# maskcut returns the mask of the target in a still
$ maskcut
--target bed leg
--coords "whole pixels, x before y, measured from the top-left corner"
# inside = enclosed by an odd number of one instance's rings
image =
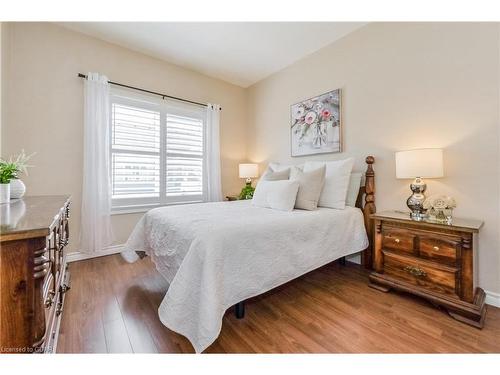
[[[345,256],[343,257],[341,257],[339,261],[340,261],[340,265],[345,266],[346,264],[346,260]]]
[[[245,312],[245,307],[244,302],[240,302],[235,305],[235,315],[237,319],[241,319],[244,318]]]

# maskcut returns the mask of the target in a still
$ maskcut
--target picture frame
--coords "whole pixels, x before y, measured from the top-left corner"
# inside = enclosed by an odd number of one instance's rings
[[[343,145],[342,134],[342,89],[338,88],[305,100],[301,101],[290,106],[290,126],[291,156],[296,157],[319,154],[330,153],[337,153],[342,152]]]

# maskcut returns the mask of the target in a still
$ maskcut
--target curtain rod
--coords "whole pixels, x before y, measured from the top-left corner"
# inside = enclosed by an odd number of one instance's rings
[[[147,93],[160,96],[163,98],[168,98],[193,104],[206,107],[208,105],[206,104],[189,100],[177,97],[164,94],[144,89],[132,86],[119,83],[111,81],[108,81],[108,83],[117,86],[124,87],[130,89]],[[80,73],[78,73],[78,77],[87,79],[87,75]]]

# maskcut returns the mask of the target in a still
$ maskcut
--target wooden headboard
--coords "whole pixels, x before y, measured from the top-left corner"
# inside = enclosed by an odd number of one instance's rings
[[[373,224],[370,215],[376,212],[375,199],[375,173],[372,167],[376,159],[372,156],[367,156],[365,160],[367,167],[365,174],[365,181],[364,186],[361,186],[358,195],[356,202],[356,207],[360,208],[363,212],[364,218],[364,222],[369,241],[369,246],[362,252],[362,264],[368,269],[372,268],[373,237]]]

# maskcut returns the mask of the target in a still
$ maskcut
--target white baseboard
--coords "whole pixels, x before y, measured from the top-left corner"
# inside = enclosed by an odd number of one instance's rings
[[[485,291],[486,295],[485,303],[492,306],[499,307],[500,309],[500,294],[488,291]]]
[[[76,252],[70,253],[67,256],[67,262],[73,262],[88,259],[104,256],[109,255],[120,253],[123,249],[124,248],[124,244],[119,244],[121,245],[116,245],[110,246],[99,252],[95,253],[88,254],[80,252]]]

